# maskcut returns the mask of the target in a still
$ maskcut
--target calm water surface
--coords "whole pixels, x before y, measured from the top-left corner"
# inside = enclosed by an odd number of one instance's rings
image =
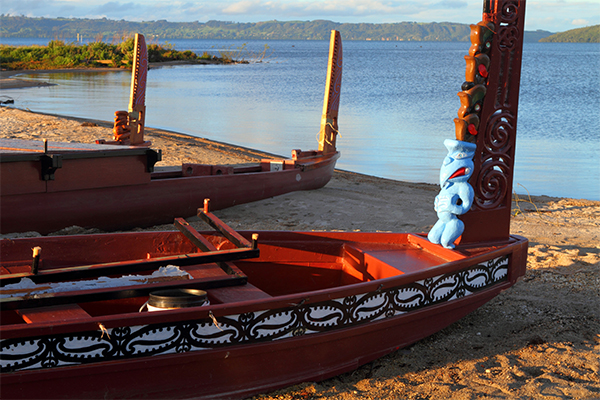
[[[437,183],[441,163],[446,153],[442,140],[454,137],[454,119],[460,105],[457,94],[463,81],[468,43],[425,42],[375,42],[345,41],[344,46],[344,67],[339,121],[341,137],[337,140],[342,156],[337,165],[341,169],[403,181]],[[224,66],[181,66],[152,69],[148,74],[146,125],[290,156],[291,148],[316,149],[322,107],[328,51],[327,41],[268,41],[273,52],[267,62]],[[594,44],[525,43],[524,48],[514,186],[515,192],[600,200],[600,45]],[[51,82],[57,86],[1,91],[0,95],[14,98],[16,107],[34,111],[112,121],[114,111],[128,108],[130,71],[23,75],[19,77]],[[218,54],[218,49],[234,49],[246,43],[249,50],[258,53],[264,48],[265,41],[172,40],[175,49]],[[19,39],[2,39],[2,43],[11,44]]]

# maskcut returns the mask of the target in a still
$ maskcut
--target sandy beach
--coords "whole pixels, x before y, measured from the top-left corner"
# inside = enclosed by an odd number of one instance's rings
[[[355,371],[321,382],[307,382],[272,393],[255,396],[264,399],[600,399],[600,202],[519,194],[514,196],[511,232],[530,239],[527,275],[520,282],[471,315],[428,338],[366,365]],[[436,185],[400,182],[337,170],[331,182],[320,190],[293,193],[215,212],[217,216],[235,229],[381,231],[426,232],[437,220],[432,203],[439,189]],[[87,142],[112,138],[112,116],[107,114],[105,122],[47,115],[0,107],[0,137],[68,142]],[[175,165],[185,162],[212,163],[234,163],[255,161],[268,155],[262,152],[168,131],[146,128],[146,140],[152,141],[152,147],[163,151],[163,161],[158,165]],[[89,233],[97,231],[71,227],[57,233]],[[164,224],[150,229],[174,229]]]

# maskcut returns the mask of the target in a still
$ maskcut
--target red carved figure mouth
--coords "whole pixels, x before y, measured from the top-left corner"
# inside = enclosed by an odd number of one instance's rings
[[[460,168],[449,177],[448,179],[452,179],[459,176],[464,176],[466,173],[466,169],[467,168],[464,167]]]

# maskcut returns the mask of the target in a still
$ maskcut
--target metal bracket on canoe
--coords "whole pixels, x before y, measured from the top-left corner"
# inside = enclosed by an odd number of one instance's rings
[[[40,156],[41,168],[41,180],[46,181],[53,180],[55,179],[54,174],[57,169],[62,167],[62,156],[59,154],[44,154]]]
[[[150,172],[154,172],[154,167],[156,163],[162,160],[162,151],[160,150],[157,151],[150,149],[146,152],[147,162],[147,172],[152,173]]]

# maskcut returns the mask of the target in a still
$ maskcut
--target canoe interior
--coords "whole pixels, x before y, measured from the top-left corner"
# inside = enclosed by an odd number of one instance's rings
[[[334,157],[339,153],[324,155],[322,151],[309,150],[311,151],[292,150],[292,159],[282,158],[264,159],[256,163],[250,163],[230,165],[195,164],[185,163],[180,166],[156,167],[154,171],[151,175],[151,180],[184,178],[201,176],[230,175],[267,172],[275,172],[283,170],[292,170],[298,168],[309,168],[318,163]]]
[[[448,251],[437,254],[422,247],[426,240],[416,235],[404,234],[259,232],[260,257],[255,259],[238,260],[233,263],[242,276],[247,277],[247,281],[209,286],[208,295],[211,305],[259,300],[307,292],[320,291],[415,273],[456,259],[456,252]],[[43,275],[56,269],[94,264],[101,270],[100,264],[133,260],[151,259],[180,254],[197,254],[201,252],[178,232],[139,232],[114,235],[108,234],[36,238],[15,240],[2,240],[1,245],[1,271],[3,279],[12,274],[28,274],[32,268],[31,249],[37,245],[43,248],[38,272]],[[148,299],[148,295],[126,295],[127,288],[119,288],[122,297],[95,301],[93,296],[77,302],[76,309],[80,308],[91,317],[132,313],[137,313]],[[230,278],[215,262],[201,265],[187,265],[180,267],[194,278],[182,281],[169,281],[148,286],[155,288],[171,286],[196,288],[200,284],[219,282]],[[33,323],[24,307],[15,306],[7,310],[4,303],[1,317],[3,330],[14,324]],[[223,250],[234,247],[229,241],[212,233],[202,233],[217,248]],[[72,302],[69,296],[86,291],[66,292],[63,304],[51,304],[51,312],[62,313],[60,307]],[[150,275],[154,270],[140,270],[137,275]],[[127,262],[123,262],[123,275],[127,275]],[[40,300],[34,305],[44,307],[44,301]],[[69,319],[72,309],[62,316]],[[244,232],[244,236],[251,237],[251,232]],[[73,318],[82,318],[77,312]]]

